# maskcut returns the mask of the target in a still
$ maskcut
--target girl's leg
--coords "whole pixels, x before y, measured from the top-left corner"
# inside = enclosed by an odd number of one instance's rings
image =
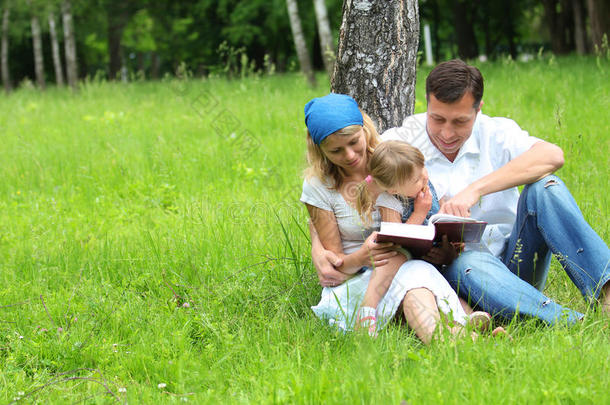
[[[388,263],[382,266],[376,267],[372,272],[368,287],[361,305],[363,307],[377,308],[379,303],[389,289],[396,274],[401,265],[407,261],[405,257],[399,254],[389,259]]]

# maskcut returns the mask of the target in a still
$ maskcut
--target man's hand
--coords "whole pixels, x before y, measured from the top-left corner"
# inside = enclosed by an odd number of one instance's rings
[[[459,253],[463,248],[463,244],[453,244],[449,243],[446,235],[443,235],[442,239],[442,243],[440,247],[435,247],[430,250],[422,259],[430,263],[438,265],[446,265],[451,264],[454,259],[459,255]],[[454,245],[458,245],[457,247]]]
[[[481,196],[477,191],[472,191],[470,187],[467,187],[443,204],[441,206],[439,212],[462,217],[470,217],[470,208],[479,202]]]
[[[318,274],[319,282],[322,287],[333,287],[341,284],[350,278],[351,276],[335,269],[343,264],[343,259],[341,258],[333,252],[329,250],[322,249],[321,251],[315,252],[312,249],[312,260]]]

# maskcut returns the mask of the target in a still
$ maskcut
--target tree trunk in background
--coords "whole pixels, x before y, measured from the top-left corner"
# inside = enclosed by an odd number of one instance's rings
[[[324,65],[330,79],[331,75],[332,76],[335,57],[333,40],[327,13],[326,5],[324,0],[314,0],[314,4],[319,36],[320,38],[320,43]]]
[[[4,88],[7,93],[11,91],[12,87],[10,80],[10,75],[8,63],[8,49],[9,45],[8,40],[8,30],[10,13],[10,9],[7,7],[3,10],[2,23],[2,30],[1,53],[1,65],[2,79]]]
[[[34,14],[31,18],[31,26],[33,45],[35,68],[36,81],[39,88],[45,90],[44,62],[42,50],[41,30],[38,17]]]
[[[467,2],[463,0],[453,0],[452,10],[453,12],[453,20],[454,24],[459,57],[463,59],[472,59],[478,57],[478,47],[473,27],[473,19],[471,14],[473,11]]]
[[[155,52],[152,53],[151,68],[151,78],[154,79],[159,79],[160,61],[159,55]]]
[[[508,42],[509,50],[512,59],[517,59],[517,51],[514,39],[515,35],[514,22],[512,17],[513,13],[511,6],[511,0],[509,0],[504,2],[505,17],[504,22],[504,32]]]
[[[62,13],[64,37],[65,50],[67,82],[75,91],[77,87],[78,73],[77,67],[76,44],[72,21],[71,5],[69,0],[64,0],[62,4]]]
[[[312,87],[316,85],[316,81],[314,76],[310,59],[304,36],[302,31],[300,19],[296,0],[286,0],[290,23],[296,50],[302,72],[305,74],[309,83]]]
[[[54,65],[55,74],[56,78],[56,82],[58,86],[64,86],[63,72],[60,54],[55,22],[55,17],[53,12],[51,11],[48,16],[48,21],[49,25],[52,48],[52,53]]]
[[[380,133],[389,128],[400,125],[405,117],[413,113],[415,98],[416,66],[419,35],[419,20],[417,0],[376,1],[345,0],[343,6],[343,17],[339,39],[338,54],[332,80],[332,92],[348,94],[355,98],[359,105],[372,119]]]
[[[551,46],[553,54],[564,54],[569,52],[570,48],[567,40],[569,28],[566,23],[567,23],[568,10],[566,7],[566,1],[562,0],[544,0],[543,2],[546,22],[548,26],[551,38]],[[558,2],[560,6],[561,12],[557,12]]]
[[[586,34],[585,23],[582,0],[572,0],[572,5],[574,20],[574,40],[577,53],[583,55],[587,52],[586,45]]]
[[[438,62],[441,60],[440,55],[441,43],[439,37],[439,28],[441,24],[440,13],[439,7],[438,0],[433,0],[432,3],[433,25],[432,30],[432,34],[434,47],[433,51],[434,55],[434,60]]]
[[[595,50],[596,48],[601,50],[604,34],[609,37],[610,33],[609,31],[610,19],[610,5],[608,5],[607,0],[588,0],[587,2],[590,24],[591,29],[592,49]],[[610,40],[610,38],[606,39]]]
[[[110,80],[115,80],[120,71],[122,66],[121,45],[122,32],[127,22],[128,16],[127,11],[123,10],[117,16],[108,11],[108,39],[109,61],[109,76]]]

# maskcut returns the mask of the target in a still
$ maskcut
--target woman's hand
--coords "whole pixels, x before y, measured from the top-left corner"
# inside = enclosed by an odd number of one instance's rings
[[[382,266],[388,263],[388,259],[392,258],[399,253],[392,249],[395,245],[391,242],[379,243],[375,242],[378,232],[373,232],[365,241],[360,249],[363,255],[363,266],[376,267]]]
[[[430,263],[438,265],[447,265],[452,263],[459,254],[463,248],[463,244],[453,244],[449,243],[446,235],[443,235],[442,239],[442,243],[440,247],[433,247],[422,259]]]

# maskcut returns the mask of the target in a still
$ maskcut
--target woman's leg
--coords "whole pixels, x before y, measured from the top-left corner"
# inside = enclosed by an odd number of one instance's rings
[[[425,343],[429,342],[437,326],[441,313],[445,314],[449,320],[461,325],[466,324],[468,317],[464,311],[455,292],[435,267],[428,263],[420,260],[410,260],[401,265],[387,293],[379,303],[377,312],[383,321],[394,316],[398,303],[402,302],[403,313],[409,325],[416,333],[419,338]]]
[[[419,339],[425,344],[430,344],[440,318],[435,296],[431,291],[426,288],[416,288],[407,292],[403,301],[403,312],[406,320],[410,328],[414,330]]]

